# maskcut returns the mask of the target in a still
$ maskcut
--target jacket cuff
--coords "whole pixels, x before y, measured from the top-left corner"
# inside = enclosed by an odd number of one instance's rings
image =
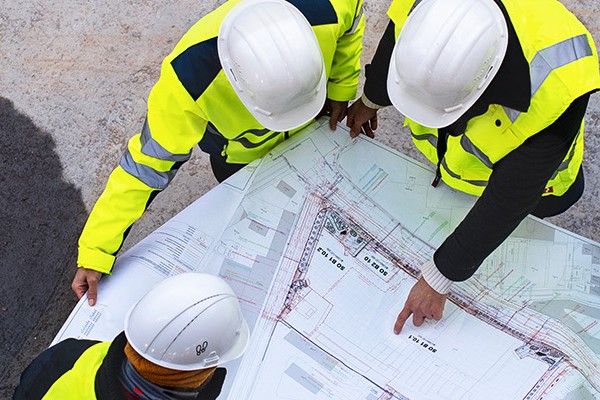
[[[445,277],[437,268],[433,260],[431,260],[421,265],[421,270],[422,276],[429,285],[437,292],[441,294],[447,294],[452,286],[453,281]]]
[[[361,99],[364,105],[372,109],[376,109],[377,110],[382,108],[386,106],[379,105],[375,103],[374,103],[368,99],[365,93],[363,93],[361,97]]]
[[[79,247],[78,252],[77,265],[84,268],[94,270],[100,272],[104,274],[110,274],[113,265],[115,261],[115,256],[105,253],[97,249],[93,249],[89,248]]]
[[[327,98],[336,101],[349,101],[357,97],[357,91],[358,81],[354,82],[347,83],[333,82],[327,82]]]

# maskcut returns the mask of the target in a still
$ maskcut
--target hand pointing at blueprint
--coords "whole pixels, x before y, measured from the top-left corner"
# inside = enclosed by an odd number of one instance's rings
[[[408,318],[412,313],[413,319],[413,324],[418,327],[421,326],[426,319],[440,320],[442,318],[446,295],[437,292],[421,277],[412,288],[406,301],[404,307],[398,316],[394,326],[394,333],[399,334]]]

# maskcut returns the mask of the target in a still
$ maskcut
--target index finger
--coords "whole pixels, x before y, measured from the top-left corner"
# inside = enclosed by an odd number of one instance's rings
[[[412,312],[412,310],[411,310],[405,306],[398,316],[394,326],[394,332],[395,334],[399,334],[408,318],[411,316]]]
[[[346,124],[350,129],[350,137],[353,138],[357,137],[361,132],[362,127],[358,124],[357,124],[355,120],[349,116],[348,115]]]
[[[329,126],[331,130],[336,130],[337,126],[337,123],[342,121],[344,119],[345,115],[345,111],[346,110],[333,108],[332,113],[331,111],[329,122]]]

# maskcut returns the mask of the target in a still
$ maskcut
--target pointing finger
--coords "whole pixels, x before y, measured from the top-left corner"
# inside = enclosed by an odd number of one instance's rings
[[[403,328],[404,325],[406,321],[410,316],[413,313],[410,309],[405,306],[401,312],[398,316],[394,326],[394,332],[395,334],[399,334]]]

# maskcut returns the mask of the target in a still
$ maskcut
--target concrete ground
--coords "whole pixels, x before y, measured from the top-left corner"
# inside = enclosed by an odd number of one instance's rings
[[[223,2],[214,0],[165,2],[156,0],[132,1],[87,1],[31,0],[23,2],[0,1],[0,258],[0,399],[10,398],[21,371],[51,341],[76,302],[69,285],[76,268],[76,241],[89,212],[125,146],[127,138],[140,129],[145,115],[146,98],[159,73],[160,62],[170,51],[184,32],[199,18]],[[600,183],[600,95],[592,96],[587,119],[587,151],[584,163],[587,184],[583,200],[563,215],[552,219],[555,224],[600,242]],[[197,153],[182,169],[171,188],[159,196],[131,233],[124,248],[128,248],[216,184],[205,157]],[[402,117],[392,108],[380,111],[380,125],[377,138],[400,151],[418,158],[406,132],[401,127]],[[370,60],[380,35],[387,23],[385,13],[389,0],[368,0],[364,2],[367,21],[364,60]],[[582,20],[600,44],[600,4],[595,0],[563,0],[564,4]]]

